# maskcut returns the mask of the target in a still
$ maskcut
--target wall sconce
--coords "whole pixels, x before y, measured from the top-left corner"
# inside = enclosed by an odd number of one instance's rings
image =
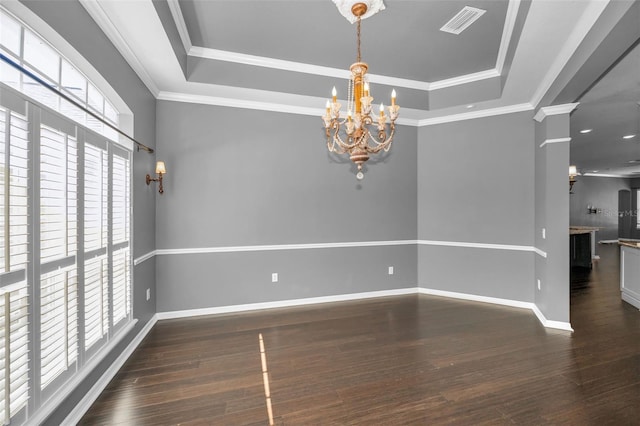
[[[163,174],[166,174],[166,170],[165,165],[163,161],[157,161],[156,166],[155,173],[159,176],[156,178],[152,178],[148,173],[146,176],[146,184],[149,185],[152,181],[156,182],[155,181],[159,182],[159,194],[163,194],[164,190],[163,189]]]
[[[576,182],[577,170],[576,166],[572,165],[570,165],[569,168],[569,180],[570,194],[575,183]]]
[[[601,212],[601,209],[596,208],[595,206],[589,205],[587,206],[588,212],[588,214],[597,214]]]

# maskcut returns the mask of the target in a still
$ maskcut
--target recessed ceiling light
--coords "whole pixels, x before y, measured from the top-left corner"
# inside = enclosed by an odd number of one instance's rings
[[[474,104],[470,104],[465,107],[468,109],[473,108],[475,105]]]
[[[598,170],[593,170],[592,173],[597,173],[600,171]]]
[[[636,135],[634,134],[630,134],[632,135],[627,135],[623,136],[623,139],[631,139],[635,137]]]
[[[579,131],[581,132],[579,133],[584,134],[589,133],[594,129],[584,129]]]

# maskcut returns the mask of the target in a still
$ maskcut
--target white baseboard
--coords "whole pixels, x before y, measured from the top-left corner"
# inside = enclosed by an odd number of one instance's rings
[[[158,320],[182,318],[205,315],[211,315],[269,309],[300,306],[315,304],[346,301],[391,296],[414,294],[418,293],[417,288],[405,288],[400,289],[376,291],[317,297],[257,303],[206,308],[202,308],[186,310],[161,312],[157,313]]]
[[[564,322],[547,320],[539,309],[534,303],[454,292],[418,287],[337,295],[278,301],[196,309],[176,311],[160,312],[155,314],[152,318],[93,386],[85,396],[68,415],[63,424],[77,424],[131,355],[153,327],[158,320],[184,318],[198,316],[241,312],[316,304],[413,294],[422,294],[474,301],[532,310],[544,327],[572,331],[570,323]]]
[[[301,306],[315,304],[346,301],[391,296],[414,294],[424,294],[500,305],[532,310],[544,327],[572,331],[570,323],[550,320],[546,319],[535,303],[462,293],[419,287],[409,288],[327,296],[269,302],[236,305],[175,311],[160,312],[156,313],[157,320],[185,318],[197,316],[244,312],[249,311],[279,308]]]
[[[501,305],[532,310],[534,305],[533,303],[507,299],[498,298],[462,293],[419,287],[418,292],[422,294],[432,295],[466,300]]]
[[[626,302],[639,309],[640,309],[640,294],[634,292],[628,289],[623,288],[621,292],[621,298]]]
[[[554,321],[546,319],[535,303],[483,296],[461,293],[440,290],[423,288],[419,288],[419,293],[446,297],[501,305],[532,310],[542,325],[546,328],[551,328],[564,330],[574,332],[569,322]]]
[[[81,420],[82,416],[86,413],[102,392],[124,364],[129,357],[135,350],[153,327],[158,319],[156,314],[151,319],[129,344],[126,348],[103,374],[100,378],[85,395],[82,399],[67,416],[62,424],[69,425],[75,425]]]
[[[547,328],[551,328],[563,330],[572,332],[574,331],[569,322],[564,322],[558,321],[548,320],[534,303],[532,309],[535,314],[543,326]]]
[[[28,419],[28,424],[42,424],[57,408],[89,375],[119,343],[135,326],[138,320],[134,319],[116,334],[116,336],[103,347],[84,365],[63,385]]]

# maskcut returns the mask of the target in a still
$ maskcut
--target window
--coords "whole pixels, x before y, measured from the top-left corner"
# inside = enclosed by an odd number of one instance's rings
[[[12,16],[0,9],[0,52],[25,68],[55,88],[60,90],[79,103],[117,127],[118,123],[118,115],[115,108],[97,88],[77,69],[44,40]],[[0,62],[0,81],[26,94],[30,97],[59,112],[77,122],[113,140],[117,140],[118,135],[116,131],[82,111],[44,87],[34,80],[24,75],[4,62]]]
[[[87,348],[91,347],[105,335],[108,329],[108,265],[107,261],[108,229],[107,195],[108,187],[108,159],[106,150],[85,143],[85,186],[84,197],[85,207],[84,212],[85,236],[84,240],[85,254],[84,292],[85,296],[85,340]]]
[[[112,209],[113,217],[113,243],[114,247],[113,260],[114,281],[113,286],[113,322],[115,326],[126,319],[131,309],[130,278],[131,274],[130,267],[131,263],[129,243],[130,227],[130,169],[129,160],[125,157],[114,153],[113,158],[112,172],[113,203]]]
[[[40,128],[40,177],[39,181],[40,205],[39,223],[40,249],[40,384],[42,391],[76,361],[78,355],[77,276],[76,256],[77,246],[77,144],[75,136],[75,126],[42,113]]]
[[[61,391],[70,380],[85,371],[86,365],[106,348],[121,329],[132,325],[131,230],[131,152],[108,138],[112,137],[103,124],[29,80],[0,65],[0,419],[3,424],[25,424],[34,422],[39,410]],[[55,50],[34,33],[0,9],[0,48],[5,55],[10,54],[33,73],[65,91],[111,122],[117,124],[118,113],[101,92]]]
[[[29,150],[28,123],[25,115],[0,106],[0,215],[0,239],[2,246],[0,258],[0,416],[5,424],[27,404],[29,387],[29,326],[28,322],[29,290],[27,283],[28,249],[28,226],[27,221],[28,199],[28,154]]]

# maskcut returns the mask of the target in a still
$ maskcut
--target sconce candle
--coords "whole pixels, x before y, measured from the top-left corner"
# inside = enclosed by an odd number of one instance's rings
[[[159,182],[159,193],[162,194],[164,193],[163,186],[163,174],[166,174],[166,169],[164,161],[157,161],[156,166],[155,173],[159,176],[156,178],[152,178],[148,173],[146,176],[146,184],[149,186],[151,182]]]
[[[569,182],[570,194],[574,185],[576,181],[577,171],[577,167],[574,165],[570,165],[569,168]]]

